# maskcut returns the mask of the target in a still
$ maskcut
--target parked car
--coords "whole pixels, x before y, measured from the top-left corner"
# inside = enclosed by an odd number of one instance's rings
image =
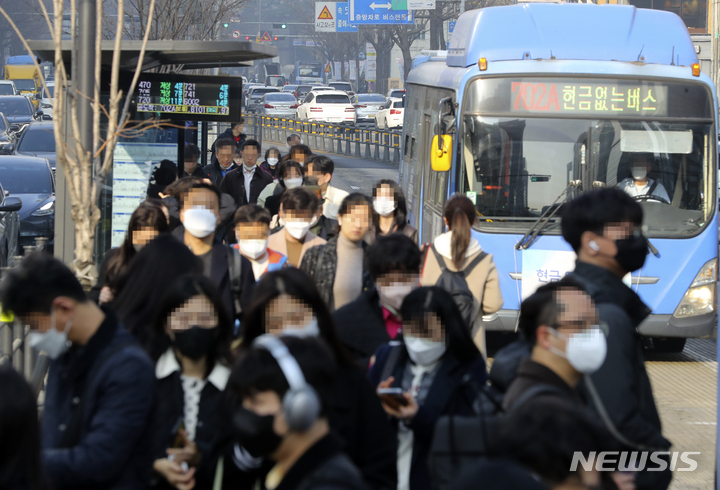
[[[377,113],[384,105],[386,102],[386,98],[380,94],[374,93],[370,93],[368,94],[356,94],[351,100],[356,110],[358,122],[373,122]]]
[[[356,110],[350,102],[350,98],[345,92],[337,91],[312,91],[306,97],[301,105],[297,108],[297,118],[302,120],[341,123],[350,123],[355,124],[356,120]]]
[[[343,91],[351,96],[356,95],[353,90],[352,85],[348,82],[329,82],[327,85],[335,90]]]
[[[294,96],[290,93],[268,93],[263,96],[258,106],[257,113],[263,115],[268,116],[290,118],[295,116],[296,110],[299,106]]]
[[[46,86],[47,92],[44,88],[41,93],[40,110],[43,112],[42,117],[43,120],[52,120],[53,112],[53,105],[54,89],[55,85],[54,82],[46,82]]]
[[[377,113],[375,121],[377,129],[388,129],[402,127],[404,116],[404,99],[392,98],[387,100],[387,101],[381,110]]]
[[[13,153],[19,155],[40,157],[46,159],[49,163],[53,171],[56,169],[56,145],[52,121],[38,121],[30,124],[23,133],[18,141]]]
[[[402,98],[405,96],[406,90],[404,89],[390,89],[386,97],[389,98]]]
[[[11,129],[18,130],[22,130],[24,125],[28,124],[38,119],[42,116],[42,111],[36,111],[31,101],[24,96],[20,95],[14,96],[0,96],[0,111],[4,114],[11,126]]]
[[[55,210],[55,183],[53,173],[47,160],[43,158],[14,155],[0,157],[0,176],[5,191],[8,195],[21,199],[22,206],[18,213],[20,224],[20,234],[19,245],[23,247],[35,244],[36,237],[44,237],[48,239],[47,244],[52,251],[54,234]]]
[[[0,80],[0,95],[21,95],[15,84],[12,80]]]
[[[298,85],[284,85],[281,90],[282,92],[291,93],[294,95],[294,93],[297,89]]]
[[[265,94],[273,92],[277,92],[281,91],[276,87],[272,87],[260,86],[251,88],[248,94],[248,100],[246,110],[248,113],[257,112],[260,102]]]
[[[10,129],[10,124],[6,118],[5,118],[4,114],[0,113],[0,154],[11,154],[17,142],[18,133]]]
[[[18,197],[12,196],[5,189],[0,180],[0,267],[12,267],[14,264],[14,257],[20,254],[20,222],[18,214],[22,207],[22,200]]]
[[[294,95],[298,101],[304,100],[308,93],[311,91],[312,87],[311,85],[299,85],[296,90]]]

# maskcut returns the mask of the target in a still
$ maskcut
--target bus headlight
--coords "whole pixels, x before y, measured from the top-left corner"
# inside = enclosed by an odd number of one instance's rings
[[[701,269],[688,289],[674,313],[673,317],[680,318],[710,313],[714,311],[715,307],[715,296],[717,276],[717,257],[707,262]]]

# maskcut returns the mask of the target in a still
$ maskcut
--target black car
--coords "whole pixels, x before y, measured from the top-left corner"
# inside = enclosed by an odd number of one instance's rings
[[[22,201],[22,207],[18,213],[20,221],[20,247],[34,245],[36,238],[41,237],[47,238],[48,249],[52,250],[54,235],[55,209],[55,183],[53,173],[47,160],[42,158],[16,155],[0,156],[0,177],[5,190],[13,197],[19,197]]]
[[[17,141],[17,133],[10,129],[10,124],[4,114],[0,113],[0,154],[11,154]]]
[[[30,124],[22,134],[19,141],[14,149],[14,153],[20,155],[41,157],[48,160],[52,169],[55,170],[56,166],[56,144],[52,121],[38,121]]]
[[[14,257],[18,255],[19,247],[20,226],[18,212],[21,209],[22,203],[21,199],[15,196],[9,196],[9,194],[3,187],[2,182],[0,182],[0,267],[11,267],[14,263]]]
[[[24,124],[28,124],[42,117],[42,111],[36,111],[32,103],[26,96],[19,95],[15,96],[0,96],[0,111],[4,114],[11,126],[11,129],[20,129]]]

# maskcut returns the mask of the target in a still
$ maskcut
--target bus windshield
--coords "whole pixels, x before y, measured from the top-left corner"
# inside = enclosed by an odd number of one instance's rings
[[[462,190],[475,201],[479,217],[478,226],[485,231],[524,233],[573,181],[581,181],[581,187],[571,190],[568,199],[593,188],[617,186],[630,194],[644,209],[644,227],[649,237],[689,236],[696,234],[711,220],[717,197],[712,181],[715,130],[711,115],[712,102],[709,91],[700,85],[631,80],[573,79],[476,79],[469,87],[460,131]],[[560,219],[555,219],[544,228],[543,233],[560,234]]]
[[[322,78],[321,70],[322,72],[322,67],[320,63],[298,63],[298,76],[301,77]]]

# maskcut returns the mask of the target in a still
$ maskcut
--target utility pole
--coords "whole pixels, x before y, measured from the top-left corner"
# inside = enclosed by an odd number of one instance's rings
[[[96,21],[97,9],[97,0],[78,0],[78,21],[77,46],[72,60],[73,68],[76,78],[73,82],[75,89],[75,95],[79,109],[78,114],[81,142],[85,151],[94,151],[93,144],[93,111],[91,102],[94,96],[95,70]],[[120,22],[117,29],[122,29]]]

